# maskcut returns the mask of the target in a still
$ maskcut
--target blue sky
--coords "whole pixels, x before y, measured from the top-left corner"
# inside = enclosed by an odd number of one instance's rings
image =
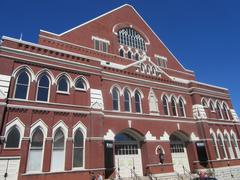
[[[50,0],[33,1],[27,0],[0,0],[1,11],[0,22],[0,36],[4,35],[12,37],[19,38],[21,33],[23,34],[23,40],[37,42],[39,30],[42,29],[57,33],[63,32],[112,9],[126,3],[133,5],[139,13],[153,29],[160,38],[174,54],[186,68],[194,70],[198,81],[228,88],[231,96],[234,107],[240,115],[240,80],[239,76],[240,58],[240,1],[236,0],[200,0],[196,1],[188,0],[181,1],[177,0],[137,0],[133,1],[101,0],[91,0],[87,1],[71,0]]]

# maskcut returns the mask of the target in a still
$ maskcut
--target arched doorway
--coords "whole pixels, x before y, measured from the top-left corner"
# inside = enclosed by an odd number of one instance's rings
[[[140,142],[143,141],[143,137],[141,135],[134,131],[130,129],[126,129],[115,136],[115,167],[117,168],[117,172],[118,172],[117,176],[124,177],[133,177],[133,173],[135,173],[139,176],[143,176],[142,163],[141,150],[141,146]]]
[[[188,142],[189,142],[189,137],[187,136],[183,133],[179,131],[177,131],[172,134],[171,133],[170,140],[170,144],[172,160],[174,171],[180,174],[184,174],[184,168],[188,171],[190,171],[188,156],[186,147]]]

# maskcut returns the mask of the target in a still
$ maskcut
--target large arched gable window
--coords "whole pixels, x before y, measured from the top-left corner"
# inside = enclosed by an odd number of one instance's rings
[[[118,31],[118,36],[119,42],[120,44],[128,46],[145,51],[146,49],[146,45],[144,44],[146,44],[144,39],[136,30],[132,28],[126,27],[127,28],[123,28]]]
[[[63,76],[60,77],[57,82],[57,90],[58,92],[69,93],[69,89],[70,85],[69,81],[67,77],[63,75]]]
[[[225,131],[224,134],[224,140],[228,149],[229,154],[231,159],[234,159],[235,158],[232,146],[229,134]]]
[[[211,131],[210,136],[212,145],[214,149],[215,157],[217,159],[219,159],[220,158],[219,151],[216,139],[215,134],[212,132]]]
[[[84,151],[84,136],[80,128],[79,128],[75,131],[74,135],[73,150],[73,167],[75,168],[79,168],[83,167]]]
[[[120,109],[120,92],[119,91],[115,86],[112,90],[112,102],[113,110],[119,111]]]
[[[29,88],[30,81],[29,74],[24,70],[25,71],[21,71],[18,76],[16,80],[15,87],[15,89],[14,98],[23,99],[27,99]]]
[[[6,143],[5,148],[19,148],[20,141],[21,139],[20,140],[21,136],[20,133],[16,125],[14,125],[8,132],[6,139]]]
[[[176,101],[174,97],[172,97],[171,100],[171,107],[173,115],[173,116],[177,116],[177,110]]]
[[[221,152],[222,157],[225,159],[227,158],[226,150],[225,145],[224,143],[222,134],[218,133],[217,136],[218,141],[220,150]]]
[[[182,98],[180,98],[179,101],[179,115],[183,117],[185,117],[186,116],[185,111],[185,107],[184,102]]]
[[[37,127],[33,132],[32,134],[30,146],[28,161],[27,171],[33,171],[40,172],[42,169],[43,153],[44,139],[44,135],[40,127]]]
[[[165,96],[163,96],[163,101],[162,99],[163,103],[163,107],[164,113],[165,115],[169,115],[169,109],[168,98]]]
[[[138,90],[137,92],[136,90],[135,95],[135,109],[137,113],[141,113],[142,111],[142,103],[141,100],[142,102],[141,96]]]
[[[40,76],[38,81],[37,94],[37,101],[47,101],[49,100],[50,88],[50,79],[48,75],[46,74],[44,74]]]
[[[130,112],[131,110],[131,95],[128,89],[125,89],[124,92],[124,109],[126,112]]]
[[[61,127],[59,127],[55,132],[53,140],[52,154],[51,169],[53,171],[62,171],[64,170],[65,160],[65,150],[64,152],[65,146],[65,136],[63,131]]]
[[[219,103],[217,101],[216,105],[216,109],[217,115],[218,118],[223,119],[222,112],[221,111],[221,107]]]

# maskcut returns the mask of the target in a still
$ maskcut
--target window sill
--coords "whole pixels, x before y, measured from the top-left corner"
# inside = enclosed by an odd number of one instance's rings
[[[20,147],[14,148],[10,148],[4,147],[4,150],[20,150],[21,148]]]
[[[85,89],[75,88],[76,91],[86,92],[88,90]]]
[[[69,92],[61,91],[57,91],[58,94],[69,95],[71,94]]]

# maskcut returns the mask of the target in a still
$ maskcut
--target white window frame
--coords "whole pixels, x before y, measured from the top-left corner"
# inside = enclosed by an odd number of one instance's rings
[[[233,149],[231,141],[229,134],[225,129],[224,132],[224,141],[226,141],[226,137],[228,142],[226,142],[226,144],[229,143],[230,146],[227,145],[227,148],[231,159],[235,159],[235,155]]]
[[[126,88],[125,88],[123,92],[124,102],[124,111],[127,112],[132,112],[132,108],[131,103],[132,105],[131,96],[132,98],[130,90]],[[129,105],[129,111],[126,111],[125,108],[125,92],[126,90],[129,96],[129,103],[128,101]]]
[[[141,94],[141,91],[140,93],[137,89],[134,93],[134,97],[135,109],[136,113],[141,114],[142,114],[142,98],[143,98]],[[136,99],[135,95],[136,96],[137,93],[139,95],[139,99],[140,103],[139,101],[140,108],[140,112],[137,112],[136,109],[136,102],[135,97]]]
[[[231,137],[231,140],[235,141],[233,142],[234,144],[234,148],[238,159],[240,159],[240,152],[239,148],[238,141],[236,134],[232,129],[230,133]],[[235,145],[236,143],[236,147]]]
[[[219,141],[219,138],[218,137],[220,137],[220,139],[223,145],[223,149],[226,156],[227,157],[223,157],[223,159],[228,159],[228,155],[226,149],[225,142],[224,144],[224,139],[223,135],[219,129],[217,132],[217,140]],[[220,143],[220,141],[219,144],[221,146]],[[222,147],[220,147],[220,148],[221,148]]]
[[[98,51],[105,52],[103,53],[108,53],[109,51],[110,41],[109,41],[105,39],[94,36],[92,36],[92,40],[94,41],[94,49]],[[96,41],[100,42],[99,43],[99,49],[96,49]],[[106,45],[106,51],[103,51],[103,43],[107,44]]]
[[[168,61],[166,57],[158,55],[155,54],[154,56],[157,62],[157,65],[161,68],[167,68],[167,61]]]
[[[70,94],[70,83],[68,78],[64,75],[63,75],[59,77],[57,81],[57,93],[64,94]],[[66,78],[65,79],[67,83],[67,91],[63,91],[59,90],[59,82],[62,78]]]
[[[37,87],[36,96],[35,100],[38,102],[49,102],[51,91],[51,86],[52,82],[50,77],[47,72],[46,74],[44,73],[40,75],[37,80]],[[49,80],[48,95],[47,101],[38,100],[38,93],[40,80],[42,77],[43,76],[46,75]]]
[[[218,157],[216,157],[216,160],[220,160],[221,158],[218,145],[217,140],[217,139],[216,135],[212,129],[210,129],[210,135],[212,135],[214,142],[217,152]],[[212,139],[211,140],[212,142]]]

